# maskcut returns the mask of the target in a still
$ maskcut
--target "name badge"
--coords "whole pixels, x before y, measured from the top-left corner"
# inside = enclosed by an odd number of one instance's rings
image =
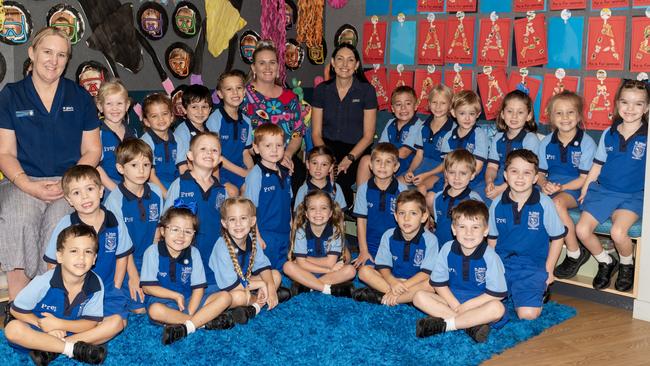
[[[352,103],[359,103],[360,101],[360,99],[352,99]]]
[[[30,117],[34,116],[34,111],[32,110],[20,110],[22,111],[17,111],[16,110],[15,115],[17,118]]]
[[[64,112],[72,112],[74,111],[74,107],[70,106],[64,106],[62,110]]]

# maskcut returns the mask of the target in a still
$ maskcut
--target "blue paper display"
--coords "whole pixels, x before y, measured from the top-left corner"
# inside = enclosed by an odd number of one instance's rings
[[[411,65],[415,64],[416,29],[416,21],[406,21],[401,24],[397,21],[393,21],[391,24],[390,41],[390,64],[398,64]]]
[[[365,2],[365,15],[369,17],[370,16],[375,15],[380,16],[389,14],[390,0],[373,0]]]
[[[493,11],[500,13],[512,12],[512,1],[494,0],[481,0],[478,4],[480,13],[489,13]]]
[[[406,15],[417,15],[417,9],[416,0],[392,0],[392,15],[396,16],[397,14],[402,13]],[[369,1],[375,1],[371,0]]]
[[[564,21],[559,17],[548,17],[548,56],[549,61],[547,67],[553,68],[579,69],[581,66],[583,45],[584,17],[579,16],[575,16],[568,19],[568,23],[564,25]]]

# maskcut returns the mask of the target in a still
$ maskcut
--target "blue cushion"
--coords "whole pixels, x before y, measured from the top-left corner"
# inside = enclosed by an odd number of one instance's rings
[[[611,219],[609,219],[604,222],[600,224],[598,224],[594,231],[596,234],[610,235],[612,223]],[[628,234],[631,238],[641,238],[641,221],[640,219],[629,229]],[[577,224],[581,215],[581,211],[577,209],[570,209],[569,214],[573,221]]]

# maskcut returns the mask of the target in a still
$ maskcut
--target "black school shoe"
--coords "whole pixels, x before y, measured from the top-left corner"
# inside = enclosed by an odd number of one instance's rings
[[[216,317],[205,324],[205,329],[210,330],[221,330],[230,329],[234,327],[235,323],[233,319],[232,314],[228,312],[223,312]]]
[[[94,345],[80,341],[78,341],[74,344],[73,353],[73,358],[79,361],[90,364],[101,364],[105,359],[107,354],[107,350],[105,345]]]
[[[609,264],[598,262],[598,270],[593,280],[593,287],[597,290],[601,290],[609,287],[612,275],[618,270],[618,260],[610,256],[612,262]]]
[[[59,355],[59,353],[51,352],[36,350],[32,350],[28,353],[30,357],[36,366],[47,366],[51,362],[56,359]]]
[[[256,311],[255,307],[251,306],[243,306],[227,310],[226,313],[230,314],[234,322],[234,323],[243,325],[248,323],[248,321],[256,316]]]
[[[295,281],[293,281],[290,290],[292,296],[296,296],[303,293],[307,293],[310,292],[310,288],[307,287]]]
[[[165,325],[162,336],[162,341],[163,345],[169,345],[187,336],[187,327],[183,324],[176,324],[174,325]]]
[[[630,290],[633,286],[634,282],[634,278],[635,268],[634,264],[628,265],[620,264],[618,268],[618,276],[615,282],[615,289],[622,292]]]
[[[554,269],[554,275],[556,278],[563,279],[571,278],[576,276],[581,266],[587,262],[591,254],[587,249],[580,245],[580,254],[577,259],[571,258],[567,255],[562,263]]]
[[[282,303],[288,301],[292,296],[292,294],[290,290],[285,287],[279,287],[277,290],[278,303]]]
[[[13,302],[7,302],[7,303],[5,306],[4,312],[4,316],[3,325],[5,329],[7,325],[10,321],[11,321],[15,319],[15,317],[11,314],[10,310],[12,303]]]
[[[368,287],[362,287],[364,288],[355,289],[352,293],[352,297],[355,301],[362,302],[366,302],[376,304],[381,304],[381,301],[384,295],[383,293]]]
[[[331,294],[336,297],[342,297],[351,298],[353,293],[354,289],[353,283],[351,281],[347,281],[340,284],[335,285],[331,285]]]
[[[491,329],[489,325],[485,324],[482,324],[465,329],[465,332],[477,343],[482,343],[486,342]]]
[[[416,336],[419,338],[423,338],[438,334],[445,332],[446,328],[446,323],[443,318],[435,317],[426,317],[418,320],[416,324]]]

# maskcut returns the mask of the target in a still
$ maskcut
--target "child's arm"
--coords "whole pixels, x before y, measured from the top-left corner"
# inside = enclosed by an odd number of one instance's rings
[[[454,295],[448,286],[443,286],[441,287],[435,287],[435,289],[436,293],[444,299],[452,310],[457,311],[461,304],[460,303]]]
[[[367,218],[357,217],[357,234],[359,250],[359,254],[357,258],[353,262],[356,268],[363,266],[367,259],[374,263],[374,258],[371,257],[369,253],[366,237],[367,233]]]
[[[423,149],[419,148],[418,148],[412,161],[405,175],[405,178],[406,182],[411,183],[415,177],[414,172],[421,163],[423,159]]]
[[[485,172],[485,176],[486,188],[485,187],[486,194],[490,194],[487,192],[491,192],[495,189],[494,185],[494,182],[498,173],[499,165],[497,164],[489,161]]]
[[[221,157],[221,161],[223,168],[231,172],[240,176],[245,178],[249,171],[233,163],[222,155]]]
[[[91,329],[99,323],[96,321],[84,319],[70,320],[61,319],[57,317],[50,313],[43,313],[43,318],[38,319],[38,325],[40,329],[47,333],[56,330],[61,330],[73,333],[79,333],[84,332]]]
[[[13,309],[11,309],[11,315],[13,315],[15,319],[22,321],[31,325],[39,327],[39,321],[38,323],[39,318],[31,312],[27,313],[20,312]],[[10,305],[5,305],[8,306],[12,306]]]
[[[254,162],[253,157],[252,148],[250,148],[243,151],[243,161],[247,169],[248,170],[252,169],[253,165],[254,167]]]
[[[422,182],[426,179],[434,175],[436,175],[443,172],[444,170],[444,164],[440,164],[433,169],[426,172],[424,172],[420,174],[414,178],[414,183],[417,184]]]
[[[560,238],[558,239],[552,240],[550,246],[548,256],[546,262],[546,270],[548,273],[547,286],[554,282],[554,277],[553,273],[558,260],[559,259],[564,242],[564,238]]]
[[[137,301],[138,295],[142,303],[144,299],[144,293],[140,285],[140,277],[134,262],[133,254],[128,256],[127,268],[127,272],[129,276],[128,285],[130,296],[133,301]]]
[[[460,314],[465,312],[469,310],[477,308],[491,301],[496,300],[501,300],[503,297],[497,297],[484,293],[480,295],[470,299],[463,303],[458,306],[455,311]]]
[[[409,147],[405,146],[403,146],[399,148],[399,157],[400,159],[404,159],[411,155],[411,154],[413,151],[413,149]]]
[[[335,265],[336,265],[339,256],[333,255],[327,255],[329,256],[319,258],[315,257],[297,257],[296,260],[300,267],[312,273],[319,273],[323,274],[332,272]]]
[[[116,259],[116,268],[114,276],[114,286],[117,288],[121,288],[126,272],[128,260],[129,255],[128,255]]]
[[[195,314],[198,309],[205,291],[205,289],[201,287],[200,288],[196,288],[192,290],[191,296],[188,302],[188,313],[190,316],[194,314]]]
[[[587,174],[580,174],[577,178],[571,181],[564,184],[560,185],[560,191],[575,190],[579,190],[583,187],[587,177]]]
[[[157,176],[155,170],[155,168],[152,168],[149,179],[150,182],[160,188],[162,195],[163,200],[167,194],[167,190],[160,180]]]
[[[267,269],[261,272],[260,275],[265,284],[267,299],[266,298],[267,305],[269,310],[273,309],[278,303],[278,301],[276,289],[276,285],[273,279],[272,271]],[[264,288],[260,289],[263,290]]]
[[[590,184],[595,181],[598,177],[602,169],[602,165],[594,163],[588,173],[581,189],[581,194],[578,199],[578,203],[582,203],[587,193]]]
[[[387,283],[390,285],[392,294],[397,296],[402,294],[408,291],[407,285],[405,286],[404,282],[400,280],[393,276],[391,268],[383,268],[378,270],[379,272]]]
[[[145,294],[155,297],[173,300],[177,302],[178,307],[180,311],[184,311],[185,307],[185,301],[184,296],[180,293],[167,289],[161,286],[148,286],[144,285],[146,286],[142,286],[142,289]]]
[[[117,188],[117,184],[114,182],[112,180],[101,166],[102,165],[98,165],[96,168],[99,173],[102,185],[111,192]]]
[[[415,275],[403,282],[402,283],[403,285],[409,289],[425,281],[428,281],[430,274],[420,271],[415,274]]]

